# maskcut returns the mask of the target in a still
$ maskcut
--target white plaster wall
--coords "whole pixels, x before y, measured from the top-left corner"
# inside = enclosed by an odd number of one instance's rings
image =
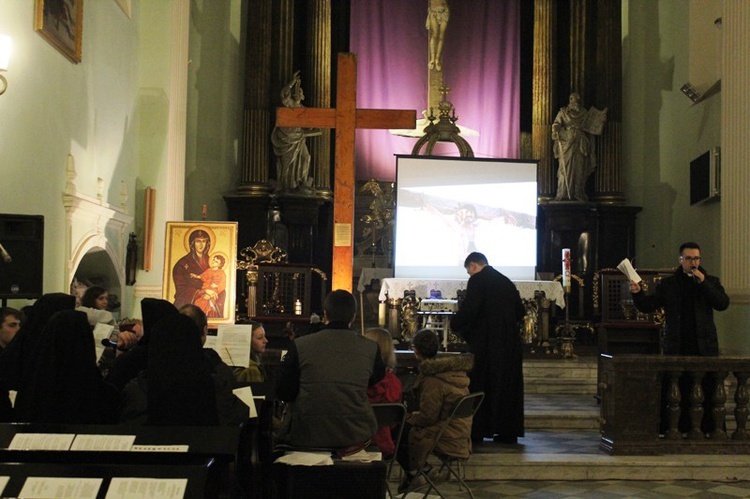
[[[44,271],[44,292],[65,291],[64,209],[62,204],[66,159],[69,153],[74,155],[78,173],[76,184],[79,191],[95,198],[97,178],[104,178],[103,200],[119,206],[120,181],[124,181],[132,194],[127,206],[132,213],[136,173],[132,117],[138,82],[138,24],[127,18],[114,2],[87,2],[84,9],[82,63],[73,65],[33,30],[34,2],[1,2],[0,7],[0,31],[13,38],[13,54],[7,74],[9,89],[0,99],[0,158],[3,188],[0,197],[0,213],[42,214],[45,218]]]

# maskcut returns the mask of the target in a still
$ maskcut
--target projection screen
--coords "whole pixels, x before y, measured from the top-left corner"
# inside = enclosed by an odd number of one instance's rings
[[[464,279],[468,277],[463,266],[464,259],[471,251],[478,251],[486,255],[490,264],[513,280],[531,280],[535,278],[537,234],[536,229],[537,203],[537,161],[523,160],[408,156],[398,155],[397,162],[396,220],[394,254],[394,276],[406,278]]]

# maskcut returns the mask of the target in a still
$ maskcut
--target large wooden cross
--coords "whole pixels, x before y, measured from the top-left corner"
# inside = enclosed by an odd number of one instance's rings
[[[339,53],[338,58],[336,104],[336,108],[309,108],[305,107],[285,108],[277,108],[276,125],[280,127],[301,127],[335,129],[334,208],[334,235],[332,277],[332,289],[343,289],[351,291],[353,282],[353,236],[355,181],[355,132],[357,128],[383,129],[394,128],[414,128],[416,121],[416,110],[356,109],[356,56],[352,53]]]

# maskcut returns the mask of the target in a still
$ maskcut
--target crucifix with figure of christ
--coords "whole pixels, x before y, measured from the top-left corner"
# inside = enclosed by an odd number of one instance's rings
[[[353,236],[355,181],[355,132],[357,128],[383,129],[396,128],[414,128],[416,120],[416,110],[356,109],[356,55],[351,53],[339,53],[337,62],[336,108],[277,107],[276,125],[280,127],[298,127],[335,129],[335,154],[333,210],[334,220],[334,235],[332,277],[332,289],[352,290],[353,279]]]

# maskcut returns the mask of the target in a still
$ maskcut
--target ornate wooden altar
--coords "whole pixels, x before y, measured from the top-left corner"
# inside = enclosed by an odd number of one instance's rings
[[[323,301],[326,295],[327,277],[323,271],[311,265],[286,263],[287,256],[285,250],[274,246],[266,240],[260,240],[254,246],[244,248],[239,252],[243,259],[237,261],[237,269],[245,271],[244,275],[238,276],[238,289],[244,289],[244,302],[246,310],[239,322],[245,319],[252,319],[264,323],[269,340],[275,346],[283,345],[284,340],[297,335],[297,329],[309,324],[311,314],[316,313],[322,316]]]

